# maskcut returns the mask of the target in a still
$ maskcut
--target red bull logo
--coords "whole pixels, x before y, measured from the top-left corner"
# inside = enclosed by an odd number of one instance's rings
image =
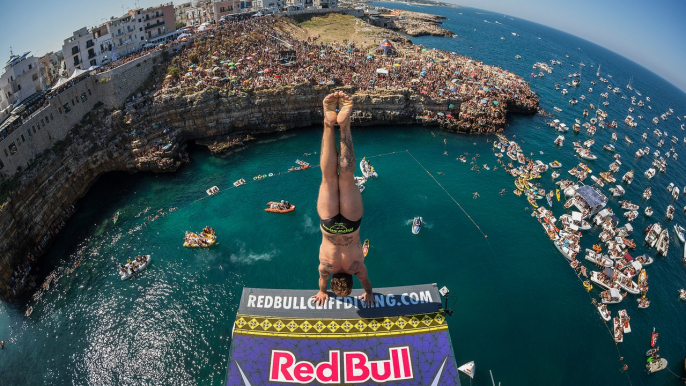
[[[380,383],[410,379],[414,378],[410,354],[409,346],[389,348],[389,359],[370,360],[366,353],[359,351],[351,351],[329,350],[328,361],[313,363],[305,360],[297,361],[295,356],[292,352],[283,350],[272,350],[270,361],[269,381],[283,383],[306,384],[313,382],[324,384],[338,384],[342,383],[353,384],[369,382]]]

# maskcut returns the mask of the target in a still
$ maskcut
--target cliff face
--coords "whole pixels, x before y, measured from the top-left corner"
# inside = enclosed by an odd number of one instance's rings
[[[256,91],[240,95],[229,95],[213,88],[189,96],[168,92],[138,97],[126,105],[124,111],[99,108],[90,113],[90,123],[74,128],[64,141],[42,155],[34,166],[22,174],[18,186],[0,209],[0,294],[7,299],[15,298],[30,288],[32,279],[28,267],[45,249],[67,220],[70,213],[69,207],[83,197],[97,178],[110,171],[143,171],[162,172],[175,171],[186,159],[184,144],[189,140],[207,143],[230,142],[249,134],[266,133],[319,124],[322,118],[321,101],[334,87],[303,84],[270,90]],[[446,129],[468,133],[492,132],[499,128],[460,120],[417,120],[416,115],[428,111],[445,111],[448,103],[452,104],[455,117],[471,114],[467,107],[458,101],[435,102],[408,90],[388,90],[364,94],[345,88],[336,88],[354,94],[355,110],[352,120],[354,126],[422,123],[441,126]],[[510,102],[510,108],[519,112],[534,113],[535,109],[526,109]],[[508,110],[506,102],[492,114],[504,117]]]

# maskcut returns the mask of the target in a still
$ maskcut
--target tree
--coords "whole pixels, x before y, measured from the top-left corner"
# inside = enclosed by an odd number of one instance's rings
[[[197,54],[198,53],[192,52],[194,53],[189,54],[188,59],[194,64],[198,64],[199,62],[199,58]]]
[[[186,25],[184,22],[178,21],[175,24],[175,29],[179,29],[187,26]]]
[[[172,78],[177,79],[178,79],[181,74],[181,70],[176,66],[170,66],[168,69],[167,74],[172,76]]]

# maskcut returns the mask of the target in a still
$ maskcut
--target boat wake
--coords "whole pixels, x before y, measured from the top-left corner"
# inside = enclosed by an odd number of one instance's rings
[[[231,253],[230,260],[235,263],[240,263],[249,265],[259,261],[269,261],[278,254],[278,250],[274,249],[272,251],[263,253],[255,253],[252,251],[247,251],[244,244],[237,253]]]

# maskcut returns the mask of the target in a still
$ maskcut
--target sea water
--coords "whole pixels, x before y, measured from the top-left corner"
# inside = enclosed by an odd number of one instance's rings
[[[321,241],[315,202],[321,177],[318,167],[285,173],[299,158],[317,166],[321,127],[307,128],[264,136],[241,149],[217,158],[202,148],[190,146],[191,162],[172,174],[108,174],[99,179],[77,206],[77,211],[37,267],[41,279],[54,270],[64,273],[38,301],[0,305],[0,338],[8,344],[0,351],[0,384],[223,384],[231,339],[231,328],[242,287],[311,288],[314,295],[317,284],[318,247]],[[371,161],[380,178],[368,181],[363,195],[365,210],[360,237],[371,239],[366,262],[374,287],[435,283],[450,289],[449,305],[456,312],[448,321],[458,364],[476,360],[475,385],[491,385],[488,370],[504,385],[681,385],[685,340],[686,303],[678,300],[678,289],[686,287],[686,266],[681,261],[684,246],[676,239],[670,225],[684,222],[682,196],[675,204],[675,220],[668,223],[672,240],[667,258],[659,258],[647,268],[652,303],[648,309],[636,309],[636,296],[630,295],[621,304],[608,306],[614,315],[619,309],[627,309],[633,331],[618,346],[590,300],[599,296],[597,286],[589,294],[534,218],[525,200],[513,194],[513,178],[506,174],[493,157],[491,138],[440,132],[436,127],[389,127],[353,128],[353,138],[358,159],[365,156]],[[638,254],[656,252],[643,247],[643,229],[656,220],[664,223],[665,208],[673,201],[665,189],[669,181],[682,188],[686,183],[681,159],[686,156],[677,117],[686,114],[686,96],[650,71],[596,45],[535,23],[489,14],[471,8],[407,7],[418,11],[447,15],[445,27],[458,33],[458,38],[413,37],[415,43],[468,55],[528,78],[541,97],[541,106],[551,113],[553,105],[564,109],[555,116],[570,126],[589,102],[599,105],[598,93],[607,91],[600,82],[589,96],[586,90],[602,62],[602,75],[621,88],[626,101],[612,93],[605,111],[620,123],[616,146],[623,162],[617,178],[630,169],[637,173],[624,198],[641,205],[641,214],[633,223]],[[560,149],[552,145],[557,135],[541,116],[509,116],[505,134],[516,139],[530,158],[563,163],[562,178],[581,160],[573,152],[571,142],[590,137],[566,133],[567,142]],[[648,181],[642,174],[650,166],[652,155],[640,159],[633,157],[639,146],[657,147],[651,119],[672,107],[676,113],[656,127],[681,139],[675,146],[668,139],[660,152],[676,147],[680,161],[670,161],[667,171]],[[660,334],[660,353],[670,361],[669,370],[651,376],[644,375],[645,353],[653,326]],[[203,250],[182,248],[184,233],[212,226],[218,234],[218,244]],[[610,142],[611,129],[598,129],[592,151],[599,156],[595,161],[585,161],[596,173],[607,170],[613,154],[601,149]],[[636,129],[623,124],[632,93],[624,87],[631,76],[633,88],[652,98],[633,114],[645,116]],[[118,265],[139,254],[151,254],[152,262],[144,272],[128,281],[120,281]],[[569,73],[583,71],[579,88],[564,96],[553,88]],[[532,63],[559,59],[564,64],[542,78],[529,78]],[[268,201],[286,199],[298,207],[292,214],[273,214],[262,211]],[[640,195],[647,186],[654,187],[650,203],[655,210],[652,220],[642,215],[645,204]],[[598,228],[583,233],[582,248],[597,243]],[[421,215],[426,222],[419,236],[411,233],[411,219]],[[555,187],[548,171],[539,181],[546,190]],[[566,103],[571,97],[588,96],[574,108]],[[204,191],[215,184],[221,193],[210,198]],[[558,217],[567,211],[555,200],[553,210]],[[232,182],[244,177],[249,184],[233,189]],[[608,206],[621,213],[616,198],[610,198]],[[252,179],[259,174],[274,174],[261,182]],[[650,136],[644,145],[639,136],[648,130]],[[23,316],[27,306],[34,306],[30,317]],[[480,171],[470,170],[473,156]],[[464,154],[469,162],[463,163],[456,159]],[[633,146],[621,139],[628,134]]]

